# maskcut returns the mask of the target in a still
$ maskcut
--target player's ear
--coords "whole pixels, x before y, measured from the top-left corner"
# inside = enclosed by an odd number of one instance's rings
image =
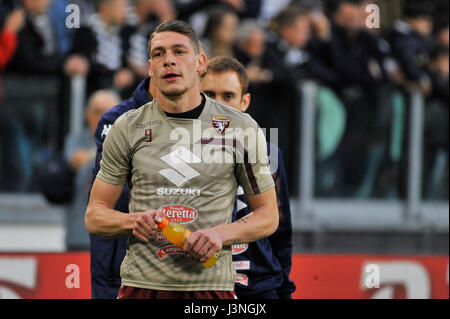
[[[201,52],[201,53],[198,54],[198,62],[197,71],[200,76],[206,72],[207,58],[206,54],[205,54]]]
[[[242,112],[246,112],[250,104],[251,100],[251,95],[250,93],[246,93],[242,98],[241,103],[241,108]]]

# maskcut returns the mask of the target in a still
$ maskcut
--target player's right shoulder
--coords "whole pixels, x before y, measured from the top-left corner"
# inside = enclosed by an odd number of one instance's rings
[[[131,109],[122,114],[119,118],[116,119],[116,123],[119,122],[125,122],[129,125],[133,125],[134,122],[139,121],[140,118],[147,116],[147,114],[149,110],[152,106],[152,102],[149,102],[137,108],[133,109]]]
[[[148,102],[150,103],[145,104],[138,108],[134,109],[130,109],[118,117],[111,126],[110,126],[105,123],[104,127],[107,135],[114,131],[114,134],[124,134],[128,136],[133,129],[136,125],[136,123],[140,123],[144,118],[148,117],[148,110],[151,108],[152,102]]]
[[[131,102],[127,100],[115,106],[103,114],[100,119],[98,125],[96,132],[96,138],[99,142],[103,143],[105,139],[109,132],[117,121],[122,122],[126,119],[136,111],[142,107]]]

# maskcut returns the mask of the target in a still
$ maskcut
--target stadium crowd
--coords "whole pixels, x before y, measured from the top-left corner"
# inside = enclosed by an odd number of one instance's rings
[[[291,194],[297,194],[296,178],[299,165],[299,133],[302,92],[297,87],[306,80],[314,80],[319,86],[317,97],[318,114],[316,163],[317,169],[316,194],[322,196],[404,198],[406,177],[409,92],[413,89],[420,90],[426,99],[424,166],[424,197],[448,199],[448,108],[449,44],[448,1],[353,0],[79,0],[2,0],[0,8],[0,80],[15,76],[57,77],[59,96],[54,97],[58,107],[59,142],[54,149],[63,150],[69,121],[70,77],[84,74],[87,78],[87,97],[98,90],[113,89],[124,99],[128,98],[136,87],[148,74],[148,37],[160,22],[175,18],[188,22],[201,36],[202,45],[209,58],[221,55],[236,57],[246,68],[250,81],[249,91],[252,95],[252,105],[248,111],[263,129],[278,128],[278,144],[284,155]],[[17,192],[36,190],[29,178],[33,163],[27,160],[32,134],[25,123],[34,117],[23,118],[8,101],[8,92],[2,92],[0,83],[0,191]],[[66,26],[68,4],[78,4],[80,11],[81,27],[72,29]],[[380,26],[373,28],[372,11],[366,10],[372,2],[380,8]]]

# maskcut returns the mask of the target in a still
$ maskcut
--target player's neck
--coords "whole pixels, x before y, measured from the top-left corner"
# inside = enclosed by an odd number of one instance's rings
[[[191,89],[181,96],[176,99],[170,98],[161,93],[158,89],[156,95],[159,105],[164,112],[171,113],[182,113],[187,112],[195,108],[200,105],[202,101],[202,97],[199,89],[197,85],[194,85]]]

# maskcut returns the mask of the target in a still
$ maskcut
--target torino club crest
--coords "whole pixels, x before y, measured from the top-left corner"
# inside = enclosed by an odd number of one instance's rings
[[[212,124],[218,134],[223,135],[224,135],[227,128],[229,128],[230,124],[230,119],[229,117],[217,116],[213,116],[212,119]]]

